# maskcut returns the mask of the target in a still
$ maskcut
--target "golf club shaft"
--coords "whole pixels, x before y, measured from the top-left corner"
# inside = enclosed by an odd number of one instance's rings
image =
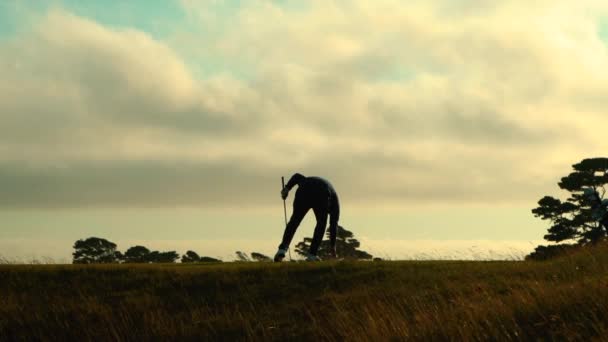
[[[285,227],[287,226],[287,222],[286,207],[286,203],[285,199],[283,199],[284,209]],[[282,188],[284,191],[285,185],[284,178],[283,175],[281,178],[282,182]],[[289,258],[291,262],[291,257],[290,248],[288,248]]]

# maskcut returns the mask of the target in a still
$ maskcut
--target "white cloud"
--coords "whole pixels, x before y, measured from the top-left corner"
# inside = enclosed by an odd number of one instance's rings
[[[478,2],[426,1],[361,1],[341,2],[313,1],[302,9],[287,9],[270,2],[248,3],[231,15],[230,26],[221,20],[207,20],[215,5],[188,2],[189,30],[199,24],[200,31],[175,30],[174,39],[162,43],[137,30],[113,29],[63,11],[52,11],[29,31],[19,33],[10,41],[0,42],[0,153],[3,187],[13,189],[0,196],[0,203],[16,206],[81,205],[160,205],[248,203],[275,183],[273,175],[293,171],[323,175],[333,180],[351,202],[468,201],[533,201],[554,188],[558,177],[568,172],[569,164],[604,151],[604,90],[608,85],[608,54],[598,34],[599,19],[606,6],[599,2],[533,1]],[[227,70],[202,78],[191,72],[197,61],[221,61]],[[246,195],[238,188],[254,182]],[[120,180],[121,188],[107,187]],[[237,75],[247,69],[246,79]]]

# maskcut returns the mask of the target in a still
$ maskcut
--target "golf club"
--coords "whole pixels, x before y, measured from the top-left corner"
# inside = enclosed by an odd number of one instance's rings
[[[286,203],[285,199],[283,199],[284,209],[285,227],[287,226],[287,222],[286,207]],[[281,179],[282,183],[282,190],[284,190],[285,186],[284,178],[282,175]],[[288,248],[289,259],[290,263],[292,260],[289,246]]]

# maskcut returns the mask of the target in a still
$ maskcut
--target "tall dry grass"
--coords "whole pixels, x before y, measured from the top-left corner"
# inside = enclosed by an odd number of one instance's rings
[[[602,339],[608,329],[608,275],[606,266],[608,249],[603,245],[548,262],[498,261],[422,261],[291,263],[241,263],[214,265],[127,265],[92,266],[61,265],[0,265],[0,340],[74,340],[89,341],[110,340],[123,341],[156,340],[317,340],[336,341],[441,340],[577,340]]]

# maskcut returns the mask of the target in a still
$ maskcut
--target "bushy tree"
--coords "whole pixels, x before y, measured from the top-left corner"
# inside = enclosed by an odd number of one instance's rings
[[[261,262],[269,262],[273,259],[261,253],[256,252],[252,252],[251,254],[251,258],[256,261]]]
[[[214,262],[222,262],[222,260],[206,256],[204,256],[200,257],[196,252],[189,250],[182,257],[181,262],[184,263],[205,262],[209,263]]]
[[[206,256],[204,256],[200,258],[200,262],[216,262],[221,263],[222,261],[222,260]]]
[[[141,246],[133,246],[128,249],[125,253],[123,259],[125,263],[173,263],[179,258],[179,254],[174,251],[164,252],[154,251],[150,251],[147,247]]]
[[[608,184],[608,158],[592,158],[583,160],[579,163],[573,165],[573,171],[567,176],[562,178],[558,185],[562,189],[570,193],[568,198],[564,201],[550,196],[545,196],[538,201],[538,207],[532,210],[533,215],[551,223],[547,233],[544,237],[546,240],[554,242],[575,241],[579,244],[595,243],[606,235],[606,230],[592,214],[591,200],[582,193],[587,187],[599,192],[601,200],[606,193],[605,185]]]
[[[248,262],[251,261],[247,254],[241,251],[236,251],[235,253],[238,261]]]
[[[336,240],[336,250],[338,257],[350,259],[363,259],[367,260],[373,258],[373,256],[365,251],[359,250],[360,242],[355,238],[353,233],[345,229],[341,226],[338,226]],[[330,234],[329,229],[326,233],[327,239],[321,242],[318,252],[318,256],[322,258],[327,258],[331,257]],[[309,250],[312,238],[305,238],[295,246],[295,251],[302,256],[306,256]]]
[[[148,258],[150,263],[175,263],[179,258],[179,254],[175,251],[169,251],[163,252],[157,251],[153,251],[149,254]]]
[[[200,257],[196,252],[189,250],[183,256],[182,254],[181,262],[184,263],[188,263],[199,262],[201,258]]]
[[[105,239],[95,237],[91,237],[84,240],[78,240],[74,243],[73,262],[75,264],[111,263],[118,263],[121,257],[120,252],[116,251],[116,244]]]
[[[580,245],[574,244],[559,244],[555,245],[542,246],[544,245],[537,246],[533,252],[526,256],[525,260],[546,260],[575,251],[580,249]]]
[[[149,249],[143,246],[137,246],[131,247],[124,253],[123,258],[124,263],[148,263],[150,259],[149,260],[150,253],[151,253]]]

